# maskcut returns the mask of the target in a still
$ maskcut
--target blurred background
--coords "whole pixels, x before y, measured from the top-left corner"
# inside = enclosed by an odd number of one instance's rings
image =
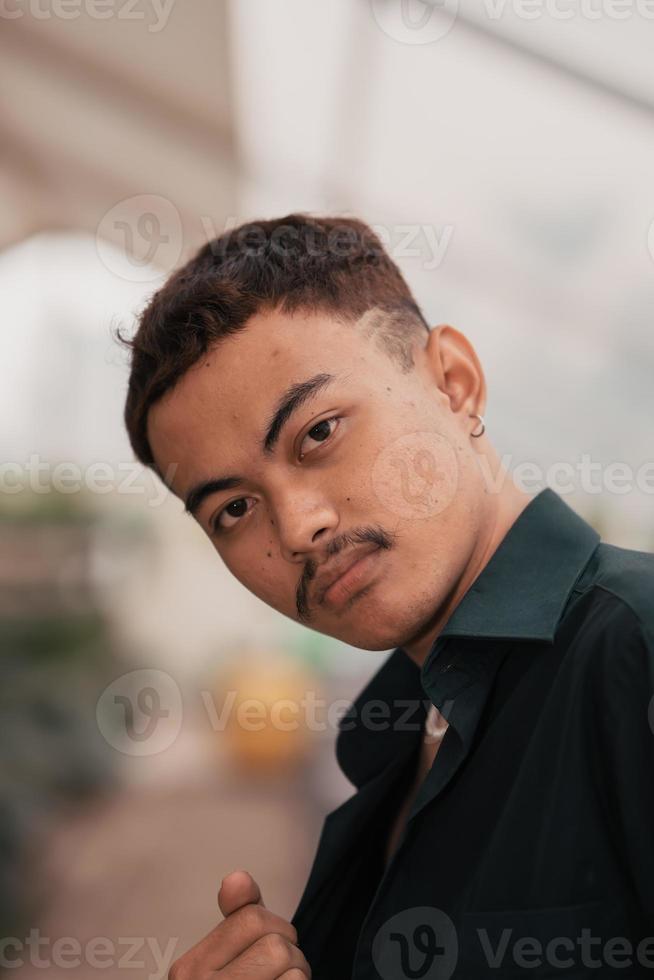
[[[489,397],[486,421],[495,445],[534,493],[549,483],[612,544],[654,550],[652,417],[654,366],[654,4],[646,0],[496,0],[427,3],[420,0],[272,0],[5,0],[0,6],[0,284],[3,320],[0,335],[0,689],[3,735],[0,751],[0,926],[17,941],[1,962],[23,958],[22,976],[39,976],[45,959],[54,975],[69,975],[81,948],[81,975],[117,977],[129,954],[124,937],[150,937],[132,957],[152,979],[217,922],[216,892],[225,873],[244,866],[258,878],[267,906],[289,919],[298,903],[325,815],[354,791],[334,762],[337,708],[353,698],[387,655],[347,647],[284,619],[247,592],[221,565],[208,539],[157,480],[134,462],[121,422],[128,363],[112,332],[131,332],[136,314],[170,271],[209,239],[241,221],[299,210],[359,215],[374,226],[411,285],[431,324],[452,323],[471,338],[486,369]],[[269,705],[317,698],[296,723],[290,709],[272,726]]]

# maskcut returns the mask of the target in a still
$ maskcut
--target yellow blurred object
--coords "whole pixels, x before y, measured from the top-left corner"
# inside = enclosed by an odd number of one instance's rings
[[[226,718],[224,729],[215,733],[237,766],[251,770],[276,772],[295,768],[303,761],[309,748],[312,733],[310,729],[312,715],[306,710],[306,699],[315,695],[315,680],[305,668],[287,654],[276,649],[262,650],[247,648],[237,654],[231,666],[221,673],[213,692],[217,713],[223,711]]]

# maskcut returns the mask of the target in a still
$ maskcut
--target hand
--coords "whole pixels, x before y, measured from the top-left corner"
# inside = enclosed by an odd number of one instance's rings
[[[203,939],[175,961],[168,974],[170,980],[207,980],[208,975],[215,976],[216,980],[311,980],[311,968],[297,945],[297,932],[290,923],[266,909],[258,885],[247,871],[234,871],[224,879],[218,894],[218,905],[225,918]]]

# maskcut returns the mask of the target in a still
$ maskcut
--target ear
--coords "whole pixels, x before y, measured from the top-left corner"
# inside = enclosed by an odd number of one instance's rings
[[[460,331],[449,325],[437,325],[431,329],[425,351],[429,366],[438,387],[449,400],[450,411],[461,416],[468,430],[468,416],[476,414],[483,415],[486,407],[486,383],[482,367],[472,344]]]

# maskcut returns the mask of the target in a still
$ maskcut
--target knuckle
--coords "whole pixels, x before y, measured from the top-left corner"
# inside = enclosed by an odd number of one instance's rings
[[[262,950],[268,963],[280,971],[291,965],[291,951],[289,942],[284,936],[278,933],[269,933],[261,940]]]
[[[254,904],[250,904],[245,906],[236,913],[239,917],[240,925],[248,934],[259,935],[263,933],[265,921],[265,911],[260,905]]]

